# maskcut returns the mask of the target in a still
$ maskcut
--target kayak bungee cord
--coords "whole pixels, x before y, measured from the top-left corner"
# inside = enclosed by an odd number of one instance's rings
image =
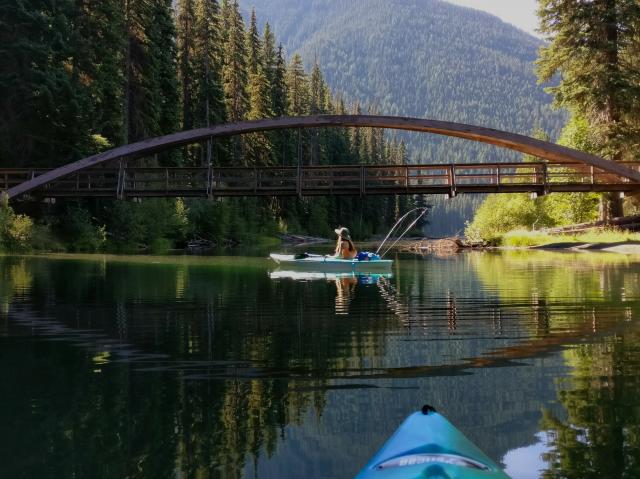
[[[417,223],[429,210],[429,207],[419,207],[411,210],[404,215],[396,222],[382,242],[376,251],[377,255],[393,233],[402,223],[409,215],[417,211],[421,211],[420,215],[410,224],[386,250],[380,257],[383,258]]]

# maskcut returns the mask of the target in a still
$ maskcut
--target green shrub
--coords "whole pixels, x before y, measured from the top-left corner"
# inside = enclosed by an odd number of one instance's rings
[[[53,234],[49,225],[37,224],[33,227],[30,243],[31,248],[36,251],[57,252],[65,252],[66,250],[65,245]]]
[[[478,210],[472,223],[466,228],[465,233],[469,239],[491,241],[512,230],[550,226],[554,223],[543,208],[542,199],[531,199],[528,194],[490,194]]]
[[[97,225],[88,210],[78,205],[75,205],[68,208],[63,221],[60,227],[70,250],[76,252],[88,252],[90,253],[102,251],[104,249],[106,241],[106,228],[101,225]]]
[[[7,196],[3,194],[0,200],[0,249],[11,251],[23,251],[31,249],[30,241],[33,233],[34,222],[28,216],[15,213],[13,209],[9,206]]]
[[[171,250],[173,246],[173,242],[166,238],[158,237],[160,238],[154,238],[150,243],[148,247],[149,252],[156,255],[165,254]]]

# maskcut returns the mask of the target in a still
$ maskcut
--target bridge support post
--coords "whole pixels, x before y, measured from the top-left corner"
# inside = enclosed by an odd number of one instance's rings
[[[213,168],[211,162],[209,162],[207,172],[207,176],[206,193],[207,199],[213,199],[213,191],[214,173]]]
[[[360,168],[360,186],[359,184],[360,196],[362,197],[366,196],[366,172],[365,165],[361,165]]]
[[[404,180],[405,194],[409,195],[409,178],[410,174],[409,172],[409,168],[406,164],[404,167]]]
[[[253,187],[254,195],[257,193],[259,181],[259,174],[258,170],[254,165],[253,172]]]
[[[455,198],[457,195],[456,183],[455,170],[455,164],[450,164],[449,167],[448,171],[449,181],[450,190],[448,194],[449,198]]]
[[[116,199],[120,200],[124,199],[125,182],[126,174],[126,161],[121,158],[120,157],[119,164],[118,176],[116,194]]]
[[[167,168],[165,168],[165,195],[168,196],[169,196],[169,169]]]
[[[548,167],[547,163],[543,163],[542,166],[542,174],[543,186],[542,195],[546,195],[549,194],[550,190],[549,179],[548,171]]]

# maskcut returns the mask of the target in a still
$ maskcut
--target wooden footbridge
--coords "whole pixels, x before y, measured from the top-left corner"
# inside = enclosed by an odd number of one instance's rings
[[[422,119],[363,115],[321,115],[317,116],[270,119],[227,124],[173,134],[119,147],[52,170],[24,169],[0,169],[0,188],[11,200],[26,195],[44,198],[77,197],[213,197],[236,196],[297,196],[423,194],[498,193],[530,192],[540,195],[555,192],[619,191],[624,192],[640,191],[640,163],[617,163],[589,154],[525,136],[476,126]],[[369,127],[408,130],[456,137],[498,146],[535,156],[543,161],[532,163],[386,165],[250,167],[154,168],[128,167],[128,161],[146,157],[172,148],[240,134],[296,128],[326,128],[330,127]]]
[[[639,190],[640,184],[591,166],[561,163],[499,163],[495,164],[437,165],[339,166],[204,168],[88,168],[47,183],[31,192],[33,196],[49,198],[76,197],[106,197],[122,199],[128,197],[210,197],[251,196],[320,196],[416,194],[443,194],[453,196],[464,193],[507,193],[528,192],[540,195],[555,192],[617,191],[628,192]],[[0,188],[7,191],[50,172],[51,170],[14,170],[0,170]]]

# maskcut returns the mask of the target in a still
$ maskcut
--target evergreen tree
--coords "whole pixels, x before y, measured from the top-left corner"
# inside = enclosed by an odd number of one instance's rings
[[[192,129],[226,121],[226,107],[222,81],[223,35],[221,13],[216,0],[183,0],[179,6],[178,25],[180,76],[182,88],[183,129]],[[188,163],[193,164],[209,164],[212,160],[214,146],[208,141],[205,149],[195,146],[188,147]],[[219,154],[223,152],[221,142],[217,142],[216,146]]]
[[[350,141],[350,149],[352,158],[354,159],[356,163],[360,162],[361,158],[362,151],[362,133],[364,129],[356,128],[351,128]],[[357,115],[361,115],[361,109],[359,103],[356,102],[352,114]]]
[[[155,102],[158,106],[157,130],[153,134],[162,135],[172,133],[177,131],[179,127],[179,100],[177,71],[176,32],[172,14],[172,0],[153,0],[150,21],[147,27],[148,31],[149,51],[152,58],[152,69],[149,73],[154,76],[150,81],[154,84],[152,89]]]
[[[252,9],[249,28],[247,32],[246,41],[248,74],[257,74],[259,69],[263,67],[262,58],[262,47],[258,32],[256,15],[255,10]]]
[[[252,10],[250,24],[246,37],[248,80],[248,87],[247,96],[249,101],[247,119],[254,120],[273,117],[271,101],[271,87],[267,73],[265,69],[264,54],[257,27],[256,13]],[[267,133],[255,133],[247,135],[246,144],[248,161],[254,164],[268,165],[273,163],[271,142]]]
[[[232,3],[230,3],[230,0],[222,0],[220,7],[220,13],[222,32],[222,37],[223,43],[227,43],[227,33],[229,29],[232,7]]]
[[[314,115],[325,113],[326,99],[328,92],[319,64],[316,62],[312,70],[310,81],[309,114]],[[320,142],[320,137],[321,133],[318,129],[314,129],[310,132],[311,150],[310,164],[318,164],[322,163],[322,150]]]
[[[263,36],[261,44],[260,61],[263,67],[264,73],[268,82],[270,90],[270,96],[273,101],[273,92],[277,71],[276,72],[278,59],[275,44],[275,37],[268,22],[267,21],[263,32]],[[272,110],[274,105],[272,103]]]
[[[550,45],[542,48],[537,64],[540,82],[551,81],[559,72],[561,76],[560,84],[547,90],[554,95],[557,105],[568,108],[577,115],[587,118],[592,126],[594,132],[601,140],[603,146],[600,153],[616,161],[623,160],[630,146],[636,145],[640,134],[640,125],[630,122],[640,95],[640,69],[627,60],[632,57],[632,48],[637,43],[640,24],[640,4],[635,0],[595,0],[588,2],[576,2],[572,0],[540,0],[538,14],[541,21],[541,32],[546,35]],[[608,208],[602,211],[604,217],[622,215],[621,203],[611,194],[608,199]]]
[[[310,96],[308,79],[300,55],[294,54],[289,64],[286,74],[286,83],[288,106],[288,115],[295,116],[307,115],[309,112],[309,104]]]
[[[286,62],[282,45],[280,45],[275,55],[275,62],[271,78],[269,78],[269,70],[265,70],[269,79],[271,103],[274,117],[281,117],[287,115],[287,98],[286,75]],[[271,134],[273,147],[276,154],[275,156],[278,164],[286,164],[288,155],[288,146],[291,144],[292,132],[284,130],[284,131],[275,132]],[[264,48],[271,48],[272,43],[265,40],[263,44]],[[271,62],[265,59],[265,65],[269,66]],[[273,51],[269,50],[269,55],[273,55]],[[268,32],[265,26],[265,35]]]
[[[310,81],[310,114],[315,115],[324,113],[326,103],[327,89],[319,64],[315,61],[312,71]]]
[[[128,0],[125,3],[125,20],[127,41],[125,60],[125,114],[126,122],[124,126],[128,142],[134,142],[147,137],[173,132],[178,128],[178,104],[175,56],[175,30],[172,18],[172,5],[170,0],[151,0],[147,2],[135,2]]]
[[[271,85],[272,107],[273,112],[276,117],[284,116],[288,110],[288,97],[286,77],[286,61],[284,53],[284,49],[282,45],[280,45],[277,50],[274,76]]]
[[[275,37],[268,22],[266,23],[261,44],[262,49],[260,54],[265,78],[267,82],[270,116],[277,117],[284,115],[285,106],[284,104],[286,96],[284,82],[284,59],[281,59],[275,45]],[[287,142],[288,132],[284,131],[266,133],[271,146],[272,153],[271,158],[274,164],[281,164],[284,156],[283,150]]]
[[[244,24],[237,1],[231,3],[223,2],[223,36],[225,41],[224,45],[222,74],[226,105],[227,117],[230,122],[242,121],[246,116],[248,108],[247,88],[248,84],[247,61]],[[244,152],[243,140],[235,136],[232,140],[231,162],[237,165]]]
[[[124,136],[129,144],[155,134],[159,129],[159,109],[154,95],[158,93],[156,80],[154,76],[157,72],[148,35],[148,29],[153,23],[153,3],[141,2],[136,2],[132,0],[124,0],[126,50],[125,58],[124,117]]]
[[[222,83],[222,33],[219,7],[215,0],[196,0],[195,12],[194,47],[193,63],[195,90],[194,106],[195,116],[194,123],[195,127],[208,126],[226,121],[226,111],[225,98]],[[206,145],[203,164],[208,164],[212,163],[213,146],[210,140]],[[224,152],[219,141],[217,145],[218,157]]]
[[[195,26],[196,22],[195,15],[195,0],[180,0],[178,4],[177,27],[178,60],[179,76],[182,100],[182,129],[187,130],[192,129],[194,124],[193,100],[194,94],[192,80],[194,77],[194,68],[193,58],[194,54]]]
[[[242,120],[245,116],[247,111],[247,103],[246,90],[248,77],[247,70],[244,23],[242,19],[237,1],[229,5],[228,17],[226,18],[227,28],[225,35],[223,76],[224,90],[226,99],[228,116],[229,120],[234,122]]]
[[[77,64],[74,54],[74,29],[73,20],[77,13],[75,2],[71,0],[63,0],[55,2],[1,0],[0,5],[0,101],[0,163],[9,166],[46,166],[63,164],[79,158],[91,151],[89,96],[86,84],[87,79]]]
[[[248,91],[249,99],[249,111],[246,119],[253,120],[268,118],[273,116],[269,92],[269,86],[267,78],[262,68],[260,66],[256,72],[250,74]],[[267,134],[263,133],[253,133],[247,136],[247,155],[249,160],[254,164],[265,165],[269,165],[273,164],[272,147],[270,140]]]
[[[193,61],[194,65],[195,79],[198,85],[197,91],[196,126],[207,126],[212,124],[221,123],[226,120],[226,112],[221,74],[222,66],[222,34],[219,8],[216,0],[196,0],[196,6],[195,10],[196,16],[194,56]]]
[[[122,67],[125,47],[124,18],[120,0],[88,0],[78,7],[75,20],[76,32],[74,46],[76,67],[82,72],[91,102],[85,105],[91,130],[96,140],[103,142],[105,147],[121,145],[125,142],[122,133],[123,113],[122,109],[123,97],[124,75]]]

